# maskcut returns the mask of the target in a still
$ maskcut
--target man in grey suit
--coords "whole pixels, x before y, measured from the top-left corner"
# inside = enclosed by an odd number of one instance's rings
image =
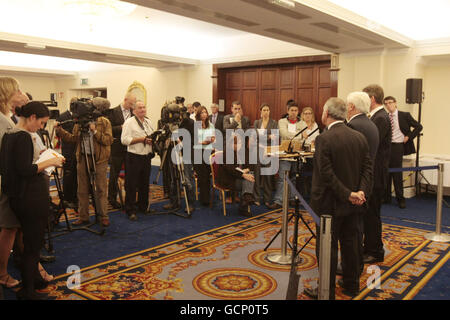
[[[249,118],[243,115],[243,109],[241,103],[238,101],[234,101],[232,104],[232,114],[227,115],[224,117],[223,124],[224,133],[226,136],[226,130],[229,129],[235,130],[236,129],[241,129],[244,131],[250,128],[250,122]]]
[[[211,104],[211,114],[209,115],[209,119],[212,124],[214,125],[215,129],[219,130],[223,135],[223,125],[224,115],[219,113],[219,107],[216,103],[212,103],[214,104]]]

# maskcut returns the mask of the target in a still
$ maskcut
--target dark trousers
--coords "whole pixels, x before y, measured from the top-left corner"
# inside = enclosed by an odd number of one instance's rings
[[[122,166],[125,162],[125,157],[127,153],[125,152],[121,152],[117,153],[111,154],[110,161],[110,172],[108,186],[108,199],[110,202],[113,201],[117,201],[118,187],[118,179]],[[126,169],[126,165],[125,163],[125,167]]]
[[[49,208],[49,198],[48,185],[43,176],[33,178],[32,182],[27,185],[27,189],[23,198],[10,197],[10,205],[20,222],[23,235],[24,250],[21,259],[21,264],[20,269],[23,286],[22,290],[29,294],[33,294],[35,283],[43,281],[38,269],[38,265],[40,257],[40,251],[43,247],[44,241],[45,230],[47,223]]]
[[[368,204],[368,208],[365,212],[363,217],[364,221],[364,253],[372,256],[378,258],[384,257],[384,252],[382,238],[382,225],[380,213],[381,209],[382,198],[383,188],[377,188],[373,190],[373,191],[369,199]]]
[[[261,175],[261,168],[263,168],[262,164],[257,164],[255,167],[254,175],[255,179],[254,188],[254,193],[255,201],[259,202],[260,200],[260,190],[262,187],[263,193],[263,199],[264,203],[270,203],[272,202],[272,198],[274,183],[274,176],[272,175]]]
[[[352,213],[346,216],[340,217],[333,216],[332,221],[332,226],[331,230],[332,236],[331,242],[330,287],[330,299],[335,300],[335,291],[336,273],[338,258],[338,243],[340,244],[343,273],[343,279],[346,289],[351,290],[359,290],[360,260],[358,252],[359,244],[359,234],[358,236],[359,222],[360,217],[358,213]],[[320,241],[320,227],[316,225],[316,232],[317,236],[316,243],[316,256],[319,263]]]
[[[203,164],[194,164],[194,169],[197,175],[199,187],[200,191],[199,192],[200,196],[199,197],[200,200],[203,205],[209,205],[210,200],[211,184],[210,174],[211,172],[210,165],[205,163],[201,163]]]
[[[388,184],[386,192],[386,199],[389,200],[391,199],[391,184],[393,179],[394,185],[395,193],[397,200],[404,200],[403,191],[403,176],[402,172],[389,173]],[[402,168],[403,157],[404,151],[404,143],[392,143],[391,148],[389,168]]]
[[[74,153],[71,157],[65,155],[66,161],[63,166],[63,184],[64,200],[77,204],[77,188],[78,190],[77,183],[78,185],[77,176],[77,160]]]
[[[147,155],[139,155],[127,152],[126,156],[126,160],[125,188],[126,192],[125,203],[125,210],[128,215],[135,214],[139,211],[144,212],[147,210],[149,201],[149,182],[151,170],[151,158]],[[138,195],[136,199],[136,191]]]

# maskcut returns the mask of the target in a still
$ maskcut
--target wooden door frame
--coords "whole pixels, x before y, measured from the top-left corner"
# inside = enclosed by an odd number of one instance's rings
[[[218,103],[219,97],[220,96],[224,97],[225,93],[225,81],[219,82],[219,76],[223,77],[224,72],[228,69],[237,68],[253,67],[270,66],[270,65],[277,66],[312,63],[327,62],[331,64],[331,55],[317,55],[315,56],[307,56],[284,58],[237,62],[218,64],[213,64],[212,76],[213,82],[213,90],[212,94],[214,103]],[[339,69],[334,69],[330,67],[331,97],[337,97],[338,81],[338,74]]]

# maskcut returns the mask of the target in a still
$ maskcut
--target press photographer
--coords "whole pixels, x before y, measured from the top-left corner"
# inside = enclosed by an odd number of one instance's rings
[[[89,224],[89,198],[91,185],[89,168],[95,168],[95,176],[96,196],[99,200],[99,206],[96,213],[100,216],[102,225],[105,227],[109,226],[107,191],[107,176],[108,160],[110,155],[111,145],[113,141],[111,125],[110,121],[91,103],[79,100],[71,104],[75,124],[72,133],[65,130],[61,127],[60,123],[56,123],[56,131],[63,141],[76,143],[77,171],[78,185],[79,215],[79,219],[72,224],[76,225]]]
[[[151,170],[151,160],[154,156],[152,145],[151,135],[153,131],[152,125],[150,119],[146,117],[146,106],[144,102],[138,100],[133,108],[133,112],[134,116],[126,120],[123,126],[121,141],[123,145],[127,146],[127,153],[125,159],[125,188],[126,192],[125,205],[125,210],[129,219],[133,221],[137,220],[137,213],[140,212],[146,214],[152,212],[147,210],[149,202],[149,182]],[[138,195],[137,196],[138,200],[136,202],[136,190]]]

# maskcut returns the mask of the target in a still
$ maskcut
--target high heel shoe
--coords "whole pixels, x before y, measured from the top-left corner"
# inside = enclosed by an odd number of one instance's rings
[[[54,276],[47,273],[46,270],[41,267],[40,269],[39,267],[39,270],[40,274],[44,281],[49,282],[53,280],[54,278]]]
[[[17,288],[21,283],[21,282],[13,278],[8,274],[7,273],[0,276],[0,285],[6,288],[11,289]]]

